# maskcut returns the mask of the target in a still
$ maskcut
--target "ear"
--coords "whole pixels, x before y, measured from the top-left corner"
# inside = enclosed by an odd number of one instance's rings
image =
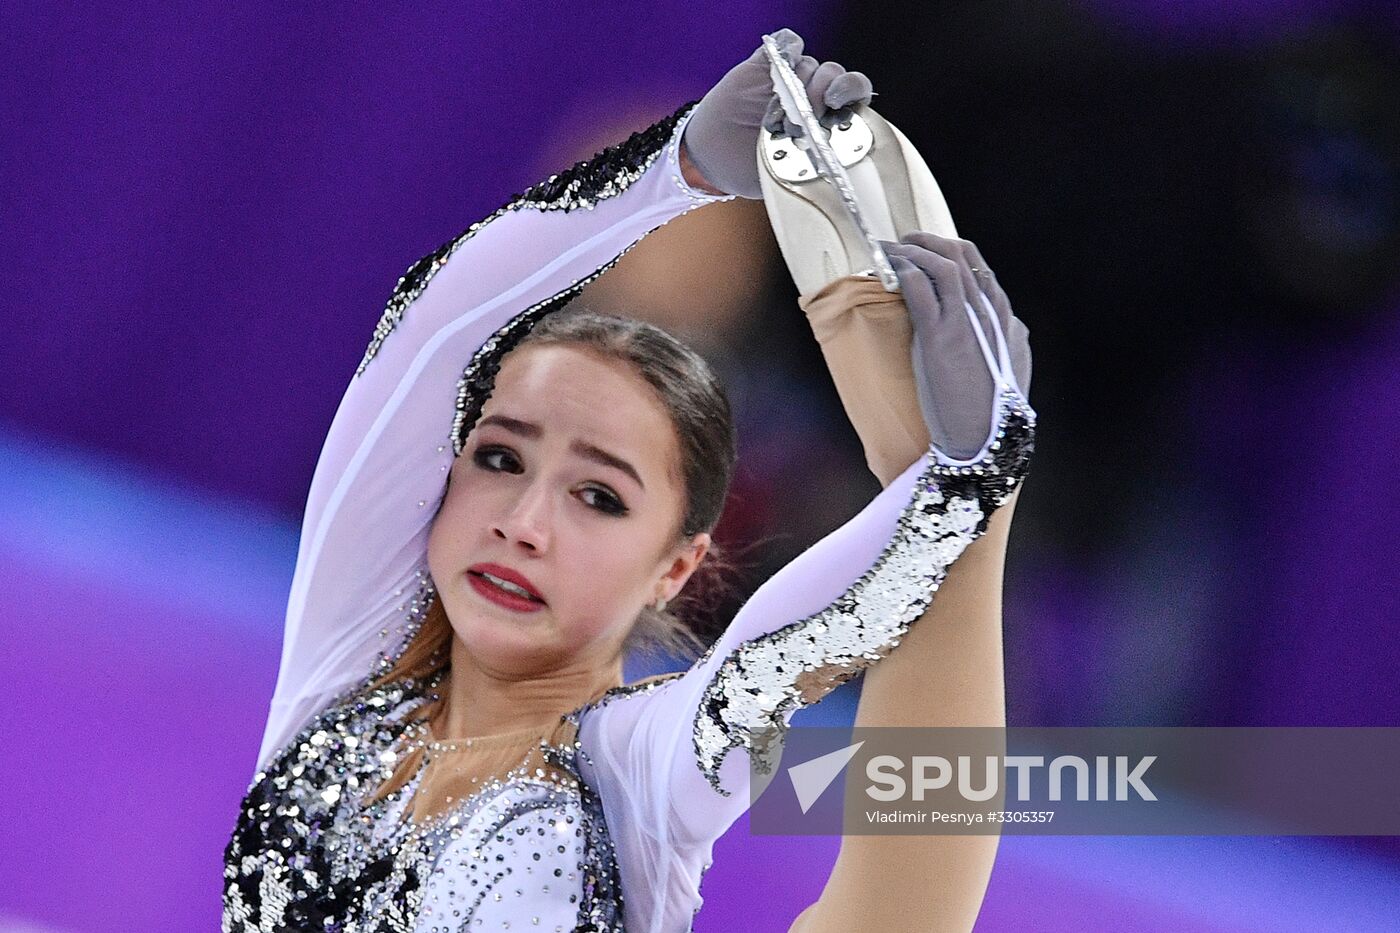
[[[669,600],[674,598],[681,590],[689,578],[702,562],[710,547],[712,539],[710,534],[702,532],[696,534],[680,552],[674,555],[658,583],[658,597]]]

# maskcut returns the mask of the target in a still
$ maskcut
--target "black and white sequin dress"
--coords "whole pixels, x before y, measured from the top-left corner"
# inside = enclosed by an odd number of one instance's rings
[[[480,412],[503,356],[540,318],[560,308],[646,234],[695,207],[723,199],[690,188],[680,173],[677,148],[689,106],[530,190],[412,266],[398,284],[332,423],[310,489],[287,616],[282,660],[257,772],[243,802],[225,857],[223,931],[325,931],[625,930],[640,933],[689,930],[714,843],[748,807],[749,768],[772,770],[789,717],[888,654],[929,604],[950,566],[1019,484],[1030,461],[1035,415],[1014,381],[1002,333],[980,342],[1000,389],[981,454],[958,462],[931,447],[853,518],[785,566],[748,600],[722,637],[688,671],[617,689],[561,718],[560,732],[541,739],[532,758],[424,824],[401,818],[422,774],[377,803],[367,799],[416,738],[405,717],[429,696],[434,684],[403,680],[365,690],[401,652],[435,595],[426,560],[428,533],[454,457]]]

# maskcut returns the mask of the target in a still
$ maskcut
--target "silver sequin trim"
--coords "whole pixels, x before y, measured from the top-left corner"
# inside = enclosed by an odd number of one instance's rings
[[[544,211],[590,209],[601,201],[620,195],[645,173],[666,148],[668,140],[674,148],[674,129],[698,102],[690,102],[674,113],[623,141],[531,187],[426,256],[413,263],[399,279],[373,332],[371,340],[354,375],[362,374],[385,340],[401,321],[407,309],[424,291],[431,280],[457,250],[483,227],[507,212],[528,208]],[[705,198],[692,198],[699,203],[705,203]],[[675,165],[675,155],[673,151],[669,158]]]
[[[483,343],[466,366],[458,382],[454,416],[451,432],[451,443],[454,456],[459,455],[493,388],[495,379],[504,358],[540,320],[563,307],[575,298],[584,287],[610,269],[635,246],[639,240],[628,246],[614,258],[588,275],[575,281],[564,290],[527,308],[501,327]]]
[[[1026,473],[1033,448],[1035,412],[1018,392],[1007,387],[998,395],[999,417],[996,438],[978,462],[962,466],[942,465],[931,447],[930,464],[916,482],[911,500],[898,518],[896,530],[874,565],[824,610],[740,645],[724,659],[702,696],[694,724],[694,749],[700,769],[718,794],[731,795],[720,786],[719,769],[731,749],[746,747],[758,774],[770,774],[780,759],[787,726],[785,714],[818,700],[888,654],[929,605],[955,559],[985,531],[989,515],[1009,498]]]
[[[428,878],[441,870],[449,873],[454,886],[436,907],[455,912],[448,930],[471,922],[483,899],[513,895],[524,878],[511,876],[518,869],[530,870],[532,848],[567,845],[577,849],[577,859],[555,883],[577,891],[576,930],[621,931],[623,902],[616,857],[599,799],[578,777],[577,741],[539,745],[548,769],[522,764],[501,779],[491,780],[447,811],[421,823],[397,819],[416,791],[430,757],[425,757],[410,782],[380,802],[366,803],[380,781],[390,777],[401,756],[427,743],[419,726],[405,724],[410,713],[430,695],[431,684],[401,679],[329,708],[294,738],[250,784],[224,857],[223,933],[323,929],[352,933],[410,933],[423,921],[443,922],[445,916],[421,917]],[[529,831],[540,819],[521,820],[526,814],[557,814],[553,828],[568,837]],[[505,849],[517,849],[522,859],[505,858]],[[480,834],[462,840],[469,826]]]

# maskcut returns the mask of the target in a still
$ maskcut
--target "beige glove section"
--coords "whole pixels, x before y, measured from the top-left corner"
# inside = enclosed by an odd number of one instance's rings
[[[919,407],[911,356],[913,329],[901,294],[888,292],[874,277],[851,275],[834,280],[816,292],[799,298],[825,359],[846,412],[863,445],[868,466],[885,487],[928,449],[930,438]]]

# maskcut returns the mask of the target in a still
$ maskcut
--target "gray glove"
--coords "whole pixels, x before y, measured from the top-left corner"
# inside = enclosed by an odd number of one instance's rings
[[[902,237],[900,243],[882,241],[897,274],[913,328],[913,367],[923,416],[935,446],[955,459],[968,459],[980,450],[990,433],[996,386],[963,303],[971,302],[994,359],[998,358],[995,332],[982,301],[983,294],[991,302],[1006,342],[1014,379],[1028,400],[1032,366],[1027,326],[1013,314],[1008,298],[975,245],[966,239],[948,238],[925,232],[913,232]]]
[[[762,197],[757,164],[756,143],[760,129],[796,137],[802,135],[801,128],[786,120],[774,91],[768,59],[761,45],[753,55],[730,70],[698,103],[685,130],[684,144],[697,169],[711,185],[725,192],[754,200]],[[818,63],[814,57],[802,55],[803,39],[790,29],[782,29],[772,34],[805,87],[815,115],[828,128],[848,117],[858,105],[868,104],[873,95],[869,79],[859,72],[848,72],[836,62]]]

